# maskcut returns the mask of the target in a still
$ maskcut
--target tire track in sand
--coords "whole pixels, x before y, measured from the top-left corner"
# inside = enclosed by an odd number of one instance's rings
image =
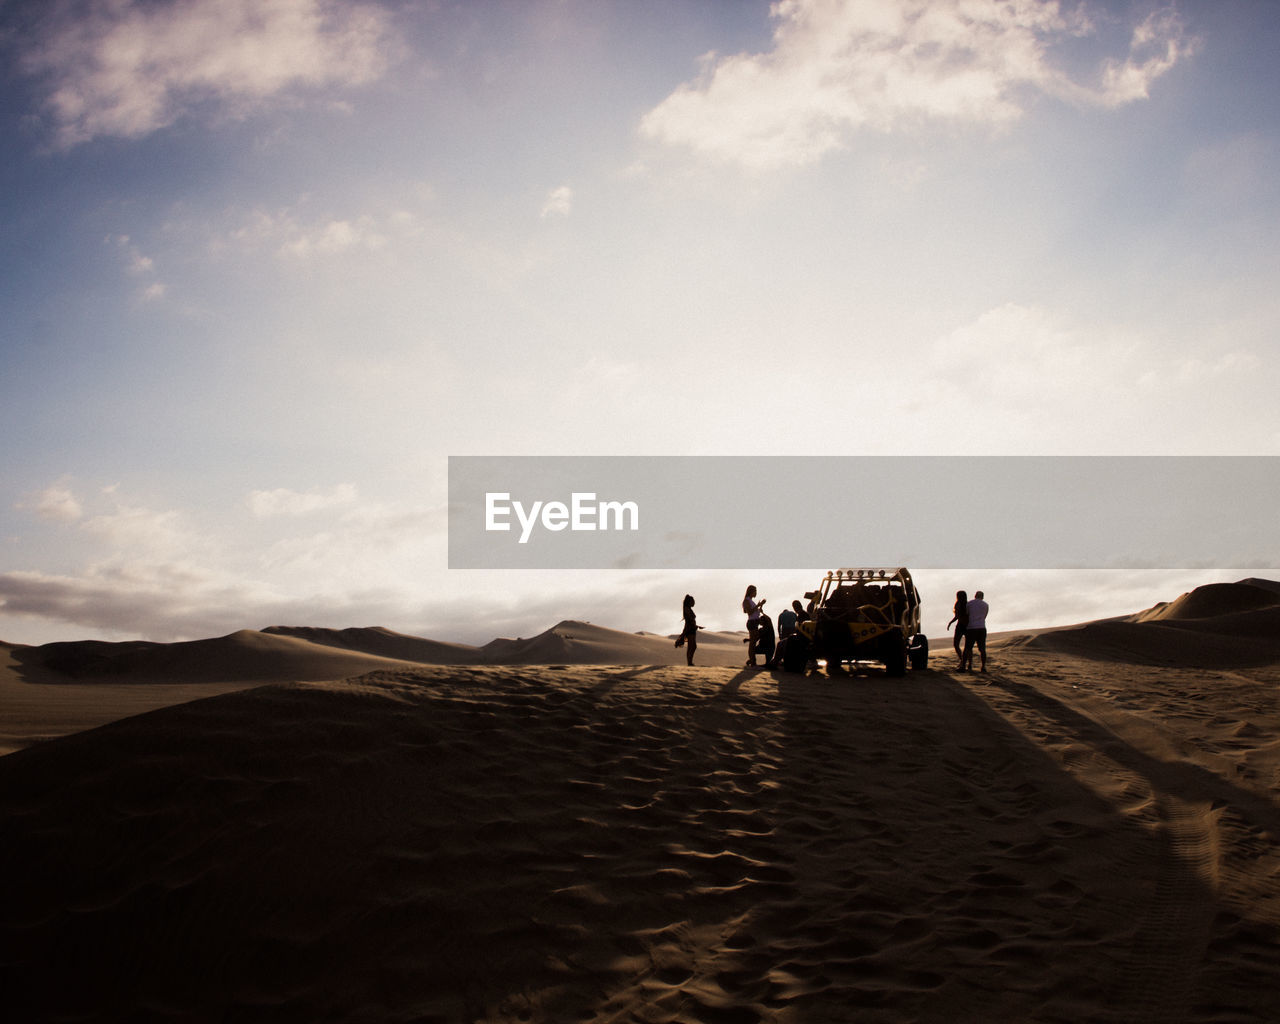
[[[1154,886],[1132,941],[1131,955],[1122,972],[1122,990],[1130,1005],[1114,1011],[1116,1020],[1172,1022],[1186,1018],[1193,1001],[1195,985],[1210,938],[1215,911],[1215,895],[1218,876],[1218,844],[1214,813],[1206,806],[1159,793],[1154,804],[1160,821],[1158,835],[1161,846]]]
[[[1123,909],[1135,922],[1125,963],[1121,964],[1107,1019],[1129,1022],[1174,1022],[1188,1018],[1212,933],[1220,871],[1218,812],[1208,800],[1178,794],[1186,788],[1168,763],[1138,746],[1143,737],[1130,738],[1122,723],[1101,722],[1066,701],[996,671],[987,686],[972,688],[1000,715],[1056,756],[1066,772],[1107,800],[1146,834],[1153,845],[1132,846],[1115,869],[1133,880]]]

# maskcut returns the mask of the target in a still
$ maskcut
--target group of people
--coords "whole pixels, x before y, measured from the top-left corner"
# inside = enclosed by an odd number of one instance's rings
[[[955,629],[953,645],[958,658],[958,671],[971,673],[973,649],[977,648],[980,655],[980,672],[986,673],[986,646],[987,632],[986,623],[989,606],[985,600],[983,590],[976,591],[973,599],[968,599],[966,591],[960,589],[956,594],[953,617],[947,624],[948,628],[955,622]]]
[[[757,590],[754,584],[747,587],[742,604],[743,611],[747,616],[748,637],[743,641],[748,644],[746,667],[759,667],[756,658],[763,657],[764,668],[772,668],[782,666],[788,644],[792,643],[800,623],[811,618],[811,607],[807,609],[799,600],[793,600],[791,607],[779,613],[776,633],[771,619],[763,609],[766,598],[756,600]]]
[[[763,657],[765,667],[774,667],[782,663],[787,643],[797,632],[798,625],[811,617],[811,611],[798,600],[792,601],[792,606],[779,614],[776,634],[771,618],[763,610],[766,599],[757,597],[757,586],[749,585],[744,595],[742,608],[747,617],[748,636],[744,641],[748,646],[746,667],[760,667],[756,658]],[[965,590],[956,593],[953,618],[946,624],[949,629],[955,623],[954,645],[960,672],[971,672],[974,648],[979,652],[981,674],[986,672],[986,623],[989,607],[982,590],[976,591],[974,599],[969,599]],[[686,593],[683,604],[683,629],[674,646],[686,648],[687,665],[692,666],[697,643],[698,626],[694,609],[695,599]]]
[[[742,608],[747,617],[748,636],[742,641],[748,645],[746,667],[761,667],[756,658],[763,658],[763,667],[770,668],[781,664],[787,644],[796,633],[798,624],[812,616],[799,600],[792,601],[792,606],[779,614],[776,632],[772,619],[763,609],[766,599],[757,597],[756,585],[749,585],[744,595]],[[683,604],[683,629],[675,642],[675,647],[685,647],[687,664],[692,666],[697,643],[698,626],[694,609],[695,599],[686,593]]]

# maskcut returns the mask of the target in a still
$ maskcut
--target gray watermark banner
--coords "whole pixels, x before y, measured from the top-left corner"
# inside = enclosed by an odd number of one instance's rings
[[[1187,456],[769,457],[731,456],[454,456],[449,459],[449,568],[454,569],[787,569],[863,565],[905,565],[916,569],[1255,568],[1280,566],[1280,457]]]

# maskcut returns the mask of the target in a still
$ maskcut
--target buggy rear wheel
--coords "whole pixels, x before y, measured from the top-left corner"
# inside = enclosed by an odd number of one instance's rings
[[[927,668],[929,652],[928,638],[922,633],[918,633],[913,637],[908,649],[909,660],[912,670],[919,671]]]

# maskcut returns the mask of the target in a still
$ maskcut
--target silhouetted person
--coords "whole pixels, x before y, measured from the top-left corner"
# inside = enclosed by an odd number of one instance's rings
[[[985,600],[983,591],[977,591],[974,598],[967,603],[968,620],[965,632],[965,641],[960,671],[971,671],[972,653],[973,647],[977,645],[981,658],[981,672],[986,673],[986,643],[987,633],[986,622],[989,606]]]
[[[763,657],[766,667],[770,666],[774,659],[776,648],[776,637],[773,623],[769,615],[762,612],[760,616],[758,628],[757,652]]]
[[[756,600],[757,589],[755,585],[750,585],[746,590],[742,604],[743,611],[747,614],[748,644],[748,655],[746,663],[746,667],[756,667],[756,658],[759,629],[759,622],[765,599]]]
[[[794,607],[784,609],[778,616],[777,625],[778,636],[780,640],[790,636],[795,630],[798,620],[798,616],[797,612]]]
[[[964,664],[961,644],[964,637],[968,621],[968,600],[966,590],[957,590],[953,617],[947,624],[948,629],[954,621],[956,625],[953,644],[960,668]]]
[[[682,646],[686,647],[686,657],[688,666],[692,666],[695,652],[697,647],[697,632],[700,627],[696,624],[696,616],[694,610],[695,598],[686,594],[683,603],[683,631],[674,643],[677,648]]]

